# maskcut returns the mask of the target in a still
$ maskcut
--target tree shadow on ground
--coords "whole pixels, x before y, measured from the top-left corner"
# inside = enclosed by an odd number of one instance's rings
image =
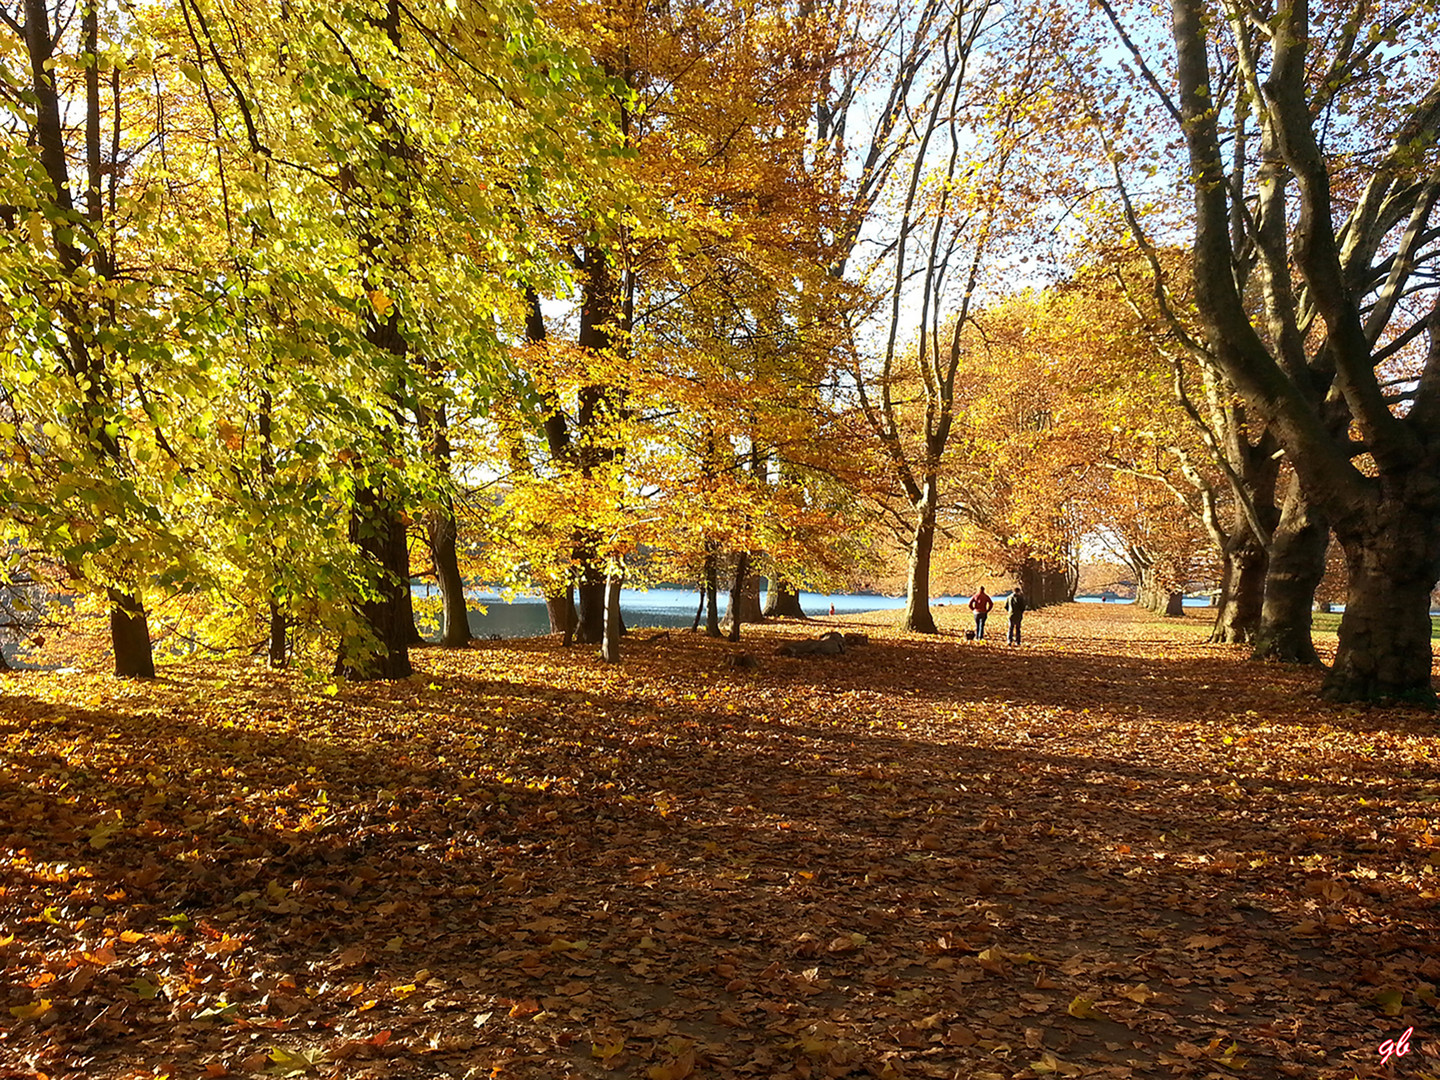
[[[455,655],[426,650],[417,679],[324,693],[292,677],[232,668],[174,671],[164,685],[84,709],[45,699],[39,677],[12,683],[1,739],[0,805],[33,808],[10,822],[4,897],[9,1008],[50,1000],[50,1012],[18,1020],[7,1054],[47,1054],[52,1068],[108,1077],[169,1061],[242,1070],[272,1048],[324,1052],[341,1075],[461,1076],[471,1069],[528,1077],[682,1074],[688,1056],[705,1075],[1031,1075],[1067,1062],[1100,1075],[1206,1075],[1250,1058],[1252,1075],[1350,1076],[1371,1066],[1375,1044],[1424,1019],[1420,994],[1440,976],[1425,798],[1437,780],[1435,744],[1410,714],[1298,707],[1226,655],[1155,657],[1153,644],[1071,645],[1042,655],[883,636],[843,663],[764,660],[759,672],[735,672],[726,644],[682,636],[628,649],[622,670],[545,641],[484,644]],[[1139,712],[1103,692],[1096,671],[1120,672]]]

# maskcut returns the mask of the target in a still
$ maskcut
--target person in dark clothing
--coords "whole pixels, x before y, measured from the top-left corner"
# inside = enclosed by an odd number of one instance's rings
[[[975,626],[975,638],[983,641],[986,620],[993,605],[993,600],[985,591],[982,585],[978,592],[971,599],[968,606],[974,612]]]
[[[1024,613],[1028,605],[1025,597],[1021,588],[1017,586],[1007,600],[1005,606],[1009,616],[1009,623],[1006,643],[1016,645],[1021,644],[1021,626]]]

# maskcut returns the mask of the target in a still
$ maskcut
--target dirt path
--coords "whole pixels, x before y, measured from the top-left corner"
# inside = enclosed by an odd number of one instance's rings
[[[1424,1076],[1440,1054],[1440,743],[1433,718],[1409,711],[1332,708],[1313,701],[1317,674],[1242,663],[1241,650],[1206,645],[1200,618],[1165,624],[1128,608],[1077,605],[1027,616],[1025,648],[963,641],[959,611],[941,610],[946,635],[925,639],[828,619],[874,640],[843,658],[779,659],[774,645],[816,627],[770,627],[741,643],[759,668],[732,668],[735,646],[682,634],[630,644],[621,669],[548,641],[486,643],[457,656],[422,650],[416,679],[381,687],[327,687],[256,668],[177,666],[148,689],[80,675],[15,674],[0,682],[0,1077],[299,1075],[430,1077],[909,1077]],[[1409,1053],[1381,1071],[1378,1045],[1410,1028]]]

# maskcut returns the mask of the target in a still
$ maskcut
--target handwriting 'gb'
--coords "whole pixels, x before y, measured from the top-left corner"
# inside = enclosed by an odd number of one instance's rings
[[[1381,1065],[1386,1064],[1392,1056],[1401,1057],[1410,1052],[1409,1039],[1413,1031],[1413,1026],[1406,1029],[1398,1039],[1392,1040],[1387,1040],[1379,1045],[1378,1050],[1381,1057]]]

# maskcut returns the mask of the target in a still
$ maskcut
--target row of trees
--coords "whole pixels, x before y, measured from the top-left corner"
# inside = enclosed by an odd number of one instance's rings
[[[175,0],[135,16],[82,0],[30,1],[3,21],[7,134],[0,169],[0,489],[16,573],[50,560],[109,610],[118,674],[150,675],[154,604],[199,640],[265,645],[273,662],[337,639],[336,671],[354,677],[404,676],[415,633],[408,586],[417,539],[443,590],[443,643],[466,642],[466,577],[543,590],[556,628],[618,656],[618,587],[641,574],[706,582],[713,632],[721,574],[731,588],[734,634],[747,580],[768,573],[775,613],[793,613],[797,588],[841,582],[890,533],[908,559],[907,627],[933,631],[928,602],[936,545],[1023,581],[1040,600],[1072,595],[1078,551],[1103,536],[1130,564],[1153,600],[1212,568],[1225,582],[1217,638],[1256,641],[1263,655],[1309,660],[1309,603],[1332,527],[1344,546],[1353,590],[1330,690],[1339,697],[1425,696],[1431,655],[1420,602],[1440,572],[1426,478],[1439,329],[1427,269],[1436,238],[1433,72],[1365,9],[1325,15],[1333,35],[1310,33],[1304,7],[1206,18],[1178,5],[1170,28],[1144,10],[925,0],[880,12],[851,1],[642,6],[367,0],[338,8],[296,0]]]

